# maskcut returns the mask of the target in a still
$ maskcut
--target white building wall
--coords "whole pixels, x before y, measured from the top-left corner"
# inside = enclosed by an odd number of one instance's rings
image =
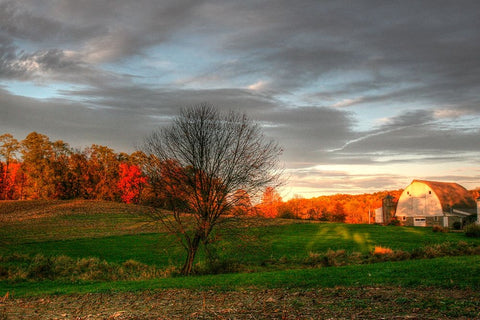
[[[433,190],[427,185],[423,183],[415,181],[404,190],[400,197],[397,205],[396,216],[399,217],[419,217],[444,216],[440,201]]]
[[[383,224],[384,223],[383,218],[383,208],[381,207],[376,209],[375,210],[375,223]]]

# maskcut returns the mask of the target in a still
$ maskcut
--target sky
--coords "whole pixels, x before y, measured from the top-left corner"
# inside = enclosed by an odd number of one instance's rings
[[[284,150],[281,160],[287,182],[281,191],[284,198],[296,196],[309,197],[340,193],[356,194],[404,188],[414,179],[456,182],[469,189],[480,187],[480,1],[451,0],[353,1],[276,1],[86,0],[0,0],[0,134],[11,133],[20,141],[33,130],[46,135],[52,140],[64,140],[74,147],[82,148],[95,144],[106,145],[118,152],[133,152],[152,131],[168,124],[181,108],[207,102],[223,110],[236,110],[245,113],[262,125],[266,135],[277,140]]]

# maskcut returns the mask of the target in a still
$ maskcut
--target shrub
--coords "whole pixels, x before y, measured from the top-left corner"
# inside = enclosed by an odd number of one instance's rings
[[[314,252],[309,252],[307,257],[304,260],[304,264],[314,267],[321,266],[323,261],[323,257],[320,253]]]
[[[156,267],[147,265],[133,260],[128,260],[121,264],[113,263],[95,258],[86,258],[76,259],[66,256],[46,257],[40,254],[33,256],[13,254],[9,256],[0,256],[0,280],[8,280],[19,281],[28,279],[31,280],[65,280],[69,281],[88,280],[114,281],[119,280],[142,280],[175,275],[176,270],[175,267],[169,267],[163,270]]]
[[[437,232],[441,232],[446,233],[448,232],[448,228],[445,228],[439,225],[435,225],[432,227],[432,231],[436,233]]]
[[[453,222],[453,228],[456,230],[460,230],[462,226],[462,225],[460,221],[457,221]]]
[[[334,251],[330,249],[326,252],[326,253],[323,258],[323,264],[326,266],[341,266],[349,264],[348,258],[349,258],[345,250],[338,250]]]
[[[476,237],[474,238],[480,237],[480,224],[475,223],[471,223],[465,227],[465,235],[468,237]]]
[[[383,255],[392,254],[393,252],[393,250],[389,248],[385,248],[380,246],[375,246],[373,253],[375,255]]]
[[[27,277],[30,279],[48,279],[52,280],[55,276],[54,263],[51,258],[40,255],[36,255],[31,262],[28,268],[27,273]]]
[[[227,259],[212,259],[205,262],[200,262],[196,264],[194,272],[197,274],[216,274],[233,273],[240,272],[242,266],[238,261],[231,259],[225,260]]]
[[[388,224],[388,225],[393,226],[400,226],[401,224],[397,217],[393,217]]]

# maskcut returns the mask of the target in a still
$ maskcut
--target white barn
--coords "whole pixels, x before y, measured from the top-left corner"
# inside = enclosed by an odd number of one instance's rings
[[[463,187],[456,183],[450,183],[420,180],[413,180],[411,184],[403,191],[398,201],[396,212],[396,217],[403,225],[418,226],[428,226],[439,225],[445,227],[452,227],[454,222],[458,221],[463,225],[471,220],[471,216],[475,214],[477,210],[477,205],[471,194]]]

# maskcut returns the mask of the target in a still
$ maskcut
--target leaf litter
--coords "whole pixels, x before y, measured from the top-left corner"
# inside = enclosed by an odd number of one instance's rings
[[[480,319],[480,292],[471,289],[413,288],[391,287],[338,287],[300,290],[278,289],[254,289],[231,291],[202,291],[177,289],[134,292],[93,293],[78,295],[55,295],[40,297],[16,298],[11,295],[0,301],[0,319],[74,319],[79,320],[102,319],[114,320],[169,319],[326,319]]]

